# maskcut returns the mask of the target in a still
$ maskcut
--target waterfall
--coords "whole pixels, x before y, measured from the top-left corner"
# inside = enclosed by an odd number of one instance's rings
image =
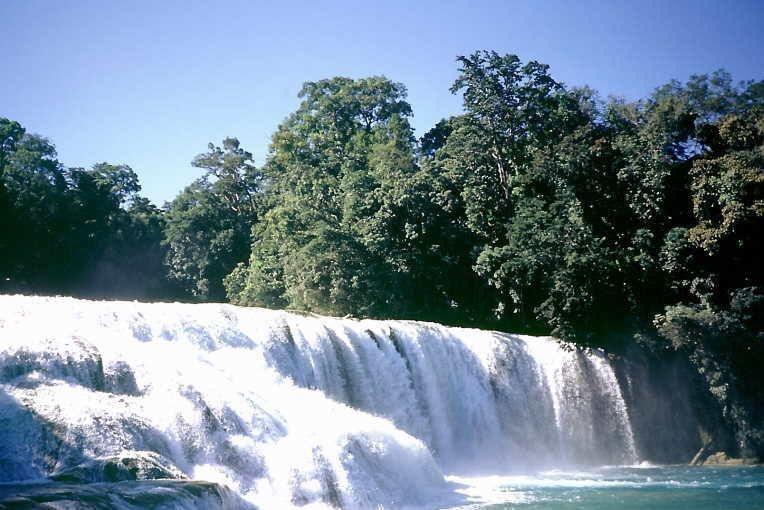
[[[146,304],[131,302],[96,302],[64,298],[0,296],[0,482],[43,479],[97,459],[127,451],[153,451],[185,476],[223,484],[261,508],[307,507],[390,508],[446,506],[459,503],[445,474],[475,475],[527,472],[541,469],[633,463],[640,461],[627,406],[615,372],[604,353],[565,349],[554,340],[406,321],[342,320],[226,305]]]

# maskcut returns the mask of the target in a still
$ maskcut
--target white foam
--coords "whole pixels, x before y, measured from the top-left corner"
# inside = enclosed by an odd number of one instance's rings
[[[307,317],[276,311],[220,305],[144,304],[129,302],[94,302],[62,298],[0,296],[0,377],[1,387],[0,418],[17,428],[0,427],[0,462],[9,467],[0,476],[4,480],[40,478],[84,458],[108,455],[125,449],[158,451],[190,476],[224,483],[263,508],[316,507],[339,504],[346,508],[421,507],[470,501],[476,493],[459,489],[441,473],[498,473],[567,465],[631,464],[637,461],[627,410],[612,368],[601,353],[588,354],[563,349],[553,340],[410,322],[354,320]],[[594,408],[612,409],[606,416],[594,416]]]

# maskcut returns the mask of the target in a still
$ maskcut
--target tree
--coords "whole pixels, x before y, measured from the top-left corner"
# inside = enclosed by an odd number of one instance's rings
[[[160,246],[162,213],[139,195],[140,187],[137,175],[129,166],[100,163],[89,169],[65,167],[58,162],[54,146],[40,136],[28,134],[18,123],[2,119],[0,123],[0,212],[2,224],[0,231],[0,286],[3,290],[23,292],[62,293],[86,297],[157,298],[167,297],[169,291],[162,266],[163,251]]]
[[[165,299],[176,295],[166,277],[164,263],[165,251],[161,245],[164,222],[163,212],[139,194],[141,188],[137,175],[129,166],[100,163],[89,169],[68,169],[71,188],[69,192],[70,243],[71,247],[69,255],[73,260],[72,279],[69,292],[86,297]]]
[[[226,138],[221,147],[209,144],[207,153],[200,154],[193,160],[192,165],[205,170],[204,174],[177,196],[168,208],[164,243],[168,249],[167,264],[170,276],[182,289],[187,296],[200,300],[222,301],[226,298],[222,279],[232,271],[237,264],[248,258],[251,226],[258,220],[259,205],[263,186],[263,174],[252,164],[252,155],[241,148],[238,139]]]
[[[697,150],[689,162],[686,185],[689,201],[687,223],[669,230],[661,255],[664,270],[677,297],[654,320],[660,335],[676,349],[686,353],[704,377],[735,434],[737,444],[730,447],[750,456],[764,453],[764,435],[762,431],[763,381],[760,368],[764,362],[764,312],[761,233],[764,229],[764,112],[761,99],[761,83],[745,83],[733,88],[727,73],[715,73],[712,77],[698,76],[692,78],[687,88],[677,88],[676,93],[688,98],[695,119],[692,135]]]
[[[354,80],[342,77],[305,84],[300,94],[303,99],[298,110],[285,121],[274,136],[266,168],[268,179],[268,210],[253,231],[253,249],[248,267],[239,267],[227,280],[230,298],[237,303],[270,306],[282,305],[326,313],[368,315],[413,314],[406,290],[413,289],[410,244],[403,215],[411,201],[405,186],[417,172],[414,141],[408,119],[412,111],[405,99],[405,87],[381,77]]]
[[[460,73],[452,88],[453,92],[463,91],[465,114],[462,121],[455,123],[442,151],[448,156],[441,159],[446,174],[452,179],[464,205],[467,226],[480,239],[474,261],[476,271],[495,292],[485,297],[499,318],[512,321],[518,327],[533,328],[537,320],[535,309],[541,304],[546,287],[538,280],[550,267],[539,267],[529,272],[514,263],[532,260],[517,241],[519,224],[531,229],[533,221],[540,221],[548,195],[539,199],[539,193],[551,190],[537,190],[538,179],[534,179],[534,160],[549,150],[566,135],[588,120],[581,108],[579,100],[549,75],[547,66],[534,61],[524,64],[514,55],[501,56],[494,52],[479,52],[467,57],[459,57]],[[543,264],[544,254],[535,260]]]
[[[67,276],[67,260],[60,257],[67,252],[66,228],[67,224],[65,215],[67,186],[65,170],[56,158],[55,148],[45,138],[27,133],[18,123],[0,118],[0,161],[3,165],[0,169],[0,205],[2,216],[2,228],[0,232],[0,277],[3,288],[13,291],[21,291],[34,289],[53,290],[63,284]]]

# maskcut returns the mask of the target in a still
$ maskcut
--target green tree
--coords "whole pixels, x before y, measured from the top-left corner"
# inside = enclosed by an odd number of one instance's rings
[[[764,223],[764,106],[762,105],[761,82],[732,86],[727,73],[715,73],[712,77],[694,76],[686,88],[676,87],[675,94],[686,98],[694,118],[692,136],[695,154],[690,158],[686,183],[688,194],[688,221],[670,230],[662,249],[661,257],[662,267],[676,296],[654,320],[659,332],[675,349],[685,352],[705,378],[735,434],[737,445],[730,445],[745,454],[761,456],[764,452],[763,416],[760,410],[764,404],[764,381],[760,368],[764,362],[764,314],[762,294],[764,286],[761,264]]]
[[[263,183],[263,176],[253,163],[251,154],[240,147],[239,141],[234,138],[225,138],[222,147],[209,144],[209,151],[198,156],[193,160],[192,165],[205,170],[204,174],[181,192],[168,207],[164,242],[167,248],[167,264],[170,277],[179,285],[185,295],[197,300],[220,301],[226,299],[222,280],[239,263],[247,259],[250,243],[250,230],[258,218],[258,212]]]
[[[467,57],[459,57],[460,73],[452,88],[453,92],[463,91],[465,112],[462,121],[455,123],[442,151],[448,156],[440,159],[445,172],[454,182],[454,187],[461,195],[467,226],[479,239],[474,261],[476,271],[494,291],[484,297],[498,317],[522,328],[534,328],[537,321],[535,309],[540,305],[547,289],[539,279],[551,268],[545,254],[532,255],[522,244],[523,231],[543,225],[532,225],[542,219],[554,189],[537,190],[534,166],[537,158],[549,151],[566,135],[588,120],[579,100],[548,74],[548,66],[535,62],[522,63],[516,55],[499,55],[494,52],[480,52]]]
[[[235,302],[268,306],[285,306],[327,313],[380,316],[391,315],[412,315],[422,307],[413,303],[416,275],[413,241],[418,226],[424,219],[420,208],[425,202],[411,194],[409,187],[418,172],[415,143],[408,120],[412,110],[405,100],[405,88],[384,78],[373,77],[364,79],[336,78],[305,84],[300,94],[303,99],[298,110],[285,121],[274,136],[266,169],[268,180],[268,211],[253,232],[253,250],[249,265],[239,267],[227,280],[229,296]]]
[[[139,195],[140,187],[136,173],[129,166],[100,163],[89,169],[66,168],[58,162],[54,146],[40,136],[28,134],[17,122],[0,119],[0,220],[2,224],[0,231],[0,288],[7,291],[59,293],[88,297],[157,298],[167,297],[169,291],[162,262],[162,213]]]
[[[59,255],[67,253],[66,193],[68,186],[64,167],[58,162],[55,148],[43,137],[27,133],[18,123],[0,118],[0,162],[4,163],[0,170],[0,204],[3,227],[0,231],[0,278],[5,289],[14,291],[37,290],[52,291],[62,286],[67,278],[67,260]]]
[[[129,166],[100,163],[89,169],[68,169],[70,187],[68,205],[71,226],[69,236],[71,248],[69,254],[72,259],[70,293],[91,297],[159,299],[173,297],[174,293],[166,277],[164,265],[165,250],[161,246],[164,221],[162,212],[139,194],[141,188],[137,175]]]

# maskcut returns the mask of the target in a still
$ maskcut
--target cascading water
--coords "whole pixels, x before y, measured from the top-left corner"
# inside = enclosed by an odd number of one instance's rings
[[[442,507],[466,502],[443,474],[476,475],[514,473],[582,465],[631,464],[639,461],[628,410],[612,366],[603,353],[565,349],[553,340],[412,322],[330,319],[225,305],[148,304],[0,295],[0,482],[42,479],[128,451],[148,451],[189,478],[221,483],[261,508],[318,507],[367,508]]]

